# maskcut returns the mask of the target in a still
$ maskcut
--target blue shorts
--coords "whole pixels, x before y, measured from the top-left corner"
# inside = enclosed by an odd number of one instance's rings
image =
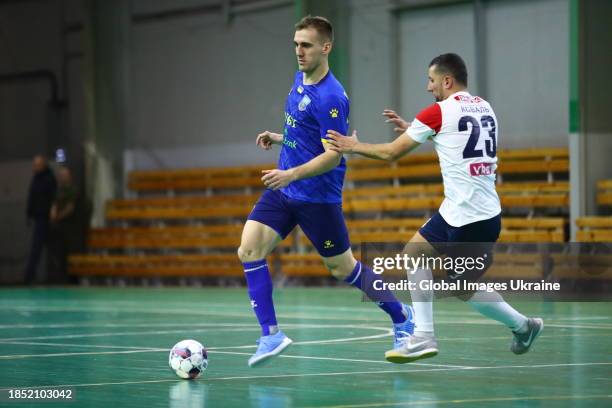
[[[298,224],[322,257],[331,257],[344,253],[350,246],[348,231],[345,223],[341,203],[314,203],[290,198],[279,191],[265,190],[249,215],[248,219],[262,223],[274,229],[283,240],[293,229]]]
[[[439,253],[454,257],[470,257],[474,258],[486,255],[485,269],[477,269],[461,274],[456,274],[448,271],[449,278],[456,280],[466,280],[475,281],[479,279],[491,265],[493,261],[493,247],[499,236],[501,229],[501,213],[489,219],[472,223],[459,227],[454,227],[447,223],[437,211],[428,221],[427,223],[420,228],[419,232]]]

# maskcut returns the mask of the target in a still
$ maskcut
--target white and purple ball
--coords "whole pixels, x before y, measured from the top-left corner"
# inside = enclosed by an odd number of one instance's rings
[[[169,363],[170,367],[180,378],[187,379],[193,379],[198,378],[208,365],[207,354],[206,350],[201,343],[194,340],[183,340],[172,347],[169,356]]]

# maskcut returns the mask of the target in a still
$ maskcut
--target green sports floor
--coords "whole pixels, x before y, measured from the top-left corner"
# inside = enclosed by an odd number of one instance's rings
[[[435,314],[440,350],[438,357],[411,364],[395,365],[385,362],[382,354],[392,345],[387,317],[375,305],[362,302],[359,293],[349,288],[290,288],[275,291],[276,309],[282,329],[296,342],[281,356],[262,368],[249,368],[246,362],[260,333],[244,289],[194,288],[7,288],[0,290],[0,407],[56,406],[77,407],[377,407],[397,406],[546,407],[612,407],[612,307],[609,303],[518,302],[514,305],[526,314],[544,317],[546,329],[528,354],[517,357],[508,351],[511,333],[496,322],[486,320],[458,301],[447,300],[436,303]],[[209,367],[202,377],[194,381],[179,380],[166,364],[170,346],[185,338],[195,338],[209,349]],[[8,399],[8,388],[72,388],[75,401],[43,402]]]

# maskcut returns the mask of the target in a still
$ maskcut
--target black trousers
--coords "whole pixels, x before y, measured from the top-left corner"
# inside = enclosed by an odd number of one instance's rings
[[[49,228],[49,219],[46,217],[34,217],[34,223],[30,251],[27,264],[25,271],[25,283],[28,284],[33,283],[36,277],[36,273],[43,249],[44,249],[47,243]]]
[[[78,252],[78,241],[80,237],[73,223],[60,221],[59,223],[51,223],[48,234],[48,270],[47,283],[59,284],[68,283],[70,280],[68,274],[68,254]]]

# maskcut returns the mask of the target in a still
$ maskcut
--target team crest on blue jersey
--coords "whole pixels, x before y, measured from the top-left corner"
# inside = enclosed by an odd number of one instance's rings
[[[304,95],[304,96],[299,103],[298,106],[299,111],[305,111],[307,107],[311,102],[311,99],[307,96],[309,95]]]
[[[304,90],[302,86],[300,86],[302,85],[298,86],[297,91],[299,94],[302,94]]]

